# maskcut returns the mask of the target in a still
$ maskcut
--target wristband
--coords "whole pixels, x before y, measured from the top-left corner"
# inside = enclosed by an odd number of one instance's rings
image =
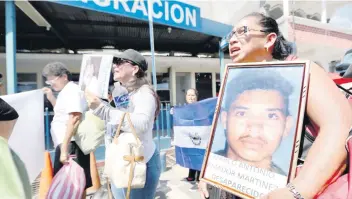
[[[288,187],[290,191],[293,195],[295,199],[304,199],[301,195],[296,189],[293,184],[289,183],[288,185],[287,183],[287,189]]]

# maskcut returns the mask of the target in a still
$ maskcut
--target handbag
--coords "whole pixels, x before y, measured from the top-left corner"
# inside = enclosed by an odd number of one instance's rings
[[[81,199],[85,190],[86,182],[85,174],[83,168],[79,165],[71,158],[70,158],[68,162],[68,164],[64,164],[64,165],[58,172],[55,176],[50,186],[46,199],[58,199],[56,198],[65,199]]]
[[[144,188],[146,180],[146,164],[144,161],[144,148],[140,140],[137,135],[133,125],[131,121],[129,113],[124,113],[120,122],[117,129],[116,133],[112,142],[109,146],[106,151],[105,169],[104,171],[105,175],[109,178],[116,188],[127,188],[126,199],[129,199],[130,195],[131,188]],[[125,117],[127,117],[127,121],[130,128],[132,132],[125,132],[122,134],[132,133],[134,139],[128,139],[127,140],[128,136],[121,136],[121,128],[124,121]]]
[[[105,129],[105,125],[104,121],[99,118],[92,113],[91,111],[86,111],[85,114],[83,121],[80,123],[75,134],[74,133],[74,138],[76,143],[84,154],[87,155],[94,151],[103,143],[104,139]]]

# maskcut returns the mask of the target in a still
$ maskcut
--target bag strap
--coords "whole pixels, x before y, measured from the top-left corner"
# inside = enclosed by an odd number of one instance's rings
[[[129,162],[130,164],[130,170],[128,184],[127,188],[126,199],[129,199],[130,197],[131,187],[134,175],[134,173],[136,162],[140,162],[144,160],[144,156],[135,156],[134,152],[132,149],[132,154],[129,156],[125,155],[123,158],[124,160]]]
[[[349,135],[349,136],[346,141],[346,148],[348,152],[348,156],[349,170],[347,176],[348,174],[348,197],[346,198],[352,198],[352,168],[351,170],[352,166],[352,138],[351,140],[352,136],[352,130],[351,128]]]
[[[123,122],[125,118],[126,114],[127,113],[123,113],[122,117],[121,118],[120,122],[117,128],[113,141],[115,141],[116,140],[117,141],[118,136],[119,136]]]
[[[136,162],[140,162],[144,160],[144,156],[137,156],[135,155],[133,150],[132,149],[132,154],[123,156],[123,158],[124,160],[129,162],[130,164],[130,171],[127,190],[126,197],[126,199],[129,199],[130,197],[131,187],[134,175],[134,171],[136,163]],[[117,128],[116,134],[115,134],[113,142],[116,144],[117,144],[118,138],[120,134],[122,126],[122,124],[126,116],[133,135],[138,143],[139,144],[140,144],[140,140],[137,135],[134,127],[131,120],[130,115],[129,113],[125,112],[122,116],[121,120]]]
[[[117,128],[117,130],[113,140],[114,143],[116,144],[118,140],[118,138],[120,134],[123,122],[124,122],[125,116],[127,116],[128,123],[130,128],[131,128],[131,131],[136,140],[138,144],[140,144],[140,140],[137,135],[136,132],[135,128],[134,127],[130,118],[130,114],[126,112],[123,113],[125,114],[123,114],[120,122]]]
[[[352,126],[350,129],[348,138],[346,140],[345,146],[348,153],[348,166],[349,168],[347,176],[348,188],[348,194],[347,198],[352,198]],[[336,84],[340,89],[344,91],[347,99],[348,99],[349,96],[352,95],[352,93],[351,92],[340,85],[338,84]]]
[[[126,199],[130,199],[130,195],[132,182],[133,181],[134,173],[136,162],[140,162],[144,160],[144,156],[137,156],[135,155],[133,150],[131,150],[131,155],[127,155],[123,156],[123,158],[124,160],[129,162],[130,164],[130,170],[128,184],[126,196]],[[136,132],[133,125],[132,126],[132,122],[130,118],[130,114],[128,113],[126,113],[129,124],[133,134],[135,137],[138,143],[140,143],[140,141],[136,134]]]
[[[109,180],[109,178],[106,178],[107,187],[108,191],[108,199],[113,199],[111,188]]]

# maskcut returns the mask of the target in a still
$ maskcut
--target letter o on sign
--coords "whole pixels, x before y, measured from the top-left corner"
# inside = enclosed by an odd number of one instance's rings
[[[174,22],[179,24],[183,22],[184,20],[184,12],[181,6],[177,4],[173,4],[171,7],[170,13],[171,11],[171,17]],[[179,18],[177,18],[175,14],[176,10],[178,10],[180,14]]]

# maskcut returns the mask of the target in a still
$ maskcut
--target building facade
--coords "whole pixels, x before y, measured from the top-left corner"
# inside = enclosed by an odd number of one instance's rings
[[[347,1],[294,1],[290,0],[274,1],[244,1],[240,0],[228,1],[190,1],[180,0],[180,2],[196,7],[194,13],[185,7],[183,14],[175,15],[168,12],[155,12],[153,16],[157,19],[157,23],[168,24],[167,19],[174,21],[164,28],[169,33],[179,31],[178,27],[195,26],[189,28],[189,31],[201,32],[215,36],[208,38],[204,37],[204,40],[211,40],[224,36],[231,30],[231,26],[247,14],[256,11],[263,12],[276,19],[284,36],[296,44],[297,54],[300,58],[319,62],[327,71],[333,63],[338,63],[346,51],[352,48],[352,19],[345,13],[352,4]],[[228,48],[224,45],[222,49],[225,53],[225,58],[221,61],[218,54],[208,54],[204,58],[191,52],[186,56],[175,56],[175,52],[168,52],[166,56],[156,56],[156,65],[158,92],[163,102],[174,105],[184,103],[185,91],[189,88],[199,89],[200,99],[217,96],[220,86],[220,79],[221,67],[230,62],[226,53]],[[66,64],[73,74],[74,80],[78,81],[82,54],[72,54],[16,53],[17,84],[19,92],[45,86],[41,73],[42,68],[51,61],[60,61]],[[99,2],[100,8],[96,11],[111,13],[117,6],[111,2],[94,0],[95,3]],[[145,19],[145,12],[139,3],[137,8],[134,4],[128,11],[132,12],[135,6],[134,14],[128,13],[128,17]],[[6,74],[6,56],[3,52],[0,56],[0,73]],[[181,12],[183,7],[166,4],[170,10]],[[114,24],[109,22],[94,22],[95,26],[109,24]],[[6,94],[6,79],[1,90],[1,94]],[[87,1],[82,0],[80,6],[78,1],[73,6],[82,7]],[[148,75],[152,83],[152,72],[150,67]],[[162,38],[163,34],[156,32],[156,38]],[[184,39],[181,32],[176,38]],[[151,66],[151,60],[150,56],[146,55]],[[217,27],[222,27],[221,31],[216,31]],[[71,4],[67,1],[62,1],[66,4]],[[142,26],[137,24],[134,28]],[[195,43],[194,45],[205,47]],[[143,35],[149,36],[145,32]],[[140,13],[135,11],[139,9]],[[77,12],[74,17],[78,16]]]
[[[158,93],[163,103],[170,103],[173,105],[186,103],[184,98],[186,90],[190,88],[196,88],[200,94],[200,99],[203,99],[216,96],[220,88],[220,63],[219,58],[178,57],[158,56],[156,57],[157,85]],[[61,54],[27,53],[17,53],[17,84],[18,92],[21,92],[41,88],[45,86],[45,81],[41,74],[42,68],[50,62],[57,61],[63,62],[68,67],[72,74],[73,81],[78,81],[81,64],[82,54]],[[151,64],[151,57],[146,55],[149,64],[148,75],[150,82],[153,83],[152,79]],[[6,64],[5,54],[3,52],[0,56],[0,65],[3,66]],[[225,59],[226,63],[230,63],[230,59]],[[1,93],[5,92],[4,88],[2,88]],[[1,74],[5,71],[0,71]]]

